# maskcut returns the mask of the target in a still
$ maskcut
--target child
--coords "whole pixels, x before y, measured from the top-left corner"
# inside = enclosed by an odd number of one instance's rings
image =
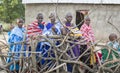
[[[119,47],[119,43],[117,41],[117,35],[115,33],[111,33],[109,36],[109,40],[108,45],[109,45],[115,49],[115,50],[119,51],[120,49]]]
[[[112,48],[110,49],[111,51],[109,56],[108,59],[107,59],[108,53],[108,49],[110,48],[106,49],[107,48],[102,49],[102,61],[105,62],[107,60],[112,60],[114,59],[113,56],[116,58],[119,58],[119,53],[118,55],[117,51],[120,51],[120,46],[118,42],[117,41],[117,35],[115,33],[111,33],[109,36],[109,43],[108,41],[107,45]],[[113,49],[113,50],[112,51],[112,49]]]

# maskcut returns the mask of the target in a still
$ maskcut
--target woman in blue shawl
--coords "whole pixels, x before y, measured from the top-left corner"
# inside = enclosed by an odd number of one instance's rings
[[[22,45],[20,44],[13,45],[14,43],[21,42],[23,41],[25,29],[22,27],[24,22],[24,20],[22,19],[17,19],[17,26],[13,28],[15,29],[12,29],[10,35],[8,39],[8,43],[10,44],[9,52],[13,52],[14,54],[14,55],[12,53],[9,53],[9,56],[12,56],[13,55],[13,57],[14,58],[8,57],[7,59],[7,63],[8,63],[14,60],[18,60],[20,55],[19,53],[15,53],[16,52],[20,52],[22,48]],[[14,71],[18,72],[19,70],[19,63],[14,64],[16,65],[11,64],[13,65],[10,65],[10,71]],[[24,45],[24,49],[25,51],[25,47]]]
[[[55,15],[53,13],[50,14],[49,18],[51,22],[46,25],[46,31],[44,31],[43,35],[60,35],[61,34],[61,30],[60,30],[62,26],[61,25],[59,22],[56,22],[56,18],[55,18]],[[42,55],[43,57],[55,57],[55,55],[54,52],[51,49],[52,49],[52,47],[49,42],[44,42],[42,43],[42,47],[41,50],[42,50]],[[43,64],[51,62],[51,60],[49,60],[47,61],[43,59],[41,61],[42,66]],[[57,41],[54,43],[57,45],[60,43]],[[52,42],[54,39],[50,39]],[[50,63],[49,66],[53,64]],[[51,51],[49,51],[50,49]],[[47,54],[50,53],[50,54]],[[50,48],[51,48],[51,49]],[[48,51],[49,51],[49,52]],[[53,63],[53,62],[52,62]]]

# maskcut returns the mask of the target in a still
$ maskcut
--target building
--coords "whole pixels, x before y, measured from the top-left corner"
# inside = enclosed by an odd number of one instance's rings
[[[120,0],[23,0],[23,5],[24,3],[26,7],[25,14],[26,24],[28,24],[32,22],[34,20],[35,20],[36,15],[40,12],[41,13],[43,13],[44,17],[44,21],[48,22],[49,20],[49,18],[48,17],[51,12],[57,12],[58,16],[62,22],[63,19],[64,21],[65,14],[69,12],[71,12],[73,15],[73,22],[75,23],[79,23],[84,17],[84,15],[89,14],[90,18],[91,18],[91,22],[93,29],[95,33],[96,39],[105,39],[107,40],[109,34],[113,32],[118,33],[114,27],[110,24],[108,22],[112,23],[114,25],[118,28],[120,27],[120,19],[119,21],[120,15]]]

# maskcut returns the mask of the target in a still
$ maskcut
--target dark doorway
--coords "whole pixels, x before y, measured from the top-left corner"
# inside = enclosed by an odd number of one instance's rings
[[[80,28],[84,22],[83,20],[84,20],[85,15],[89,14],[88,13],[88,11],[86,10],[79,10],[77,11],[76,12],[76,25],[81,24],[77,27],[80,29]]]

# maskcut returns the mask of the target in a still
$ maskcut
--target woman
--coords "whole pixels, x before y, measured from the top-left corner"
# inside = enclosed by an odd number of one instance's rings
[[[21,43],[19,44],[13,45],[14,43],[22,42],[24,40],[24,36],[25,30],[23,27],[24,20],[20,18],[21,19],[17,19],[17,26],[13,28],[10,34],[8,42],[10,45],[10,47],[9,52],[13,52],[8,54],[10,55],[9,56],[13,55],[15,57],[11,58],[7,58],[7,61],[8,63],[12,61],[13,60],[19,60],[20,54],[21,53],[15,53],[18,52],[22,51],[22,47]],[[16,63],[14,66],[13,63],[10,67],[11,72],[12,71],[14,71],[18,72],[19,70],[19,63]],[[25,46],[23,44],[24,48],[23,46],[24,49],[23,50],[25,50]],[[13,54],[12,55],[12,53],[13,53]]]
[[[46,24],[46,31],[44,31],[43,35],[60,35],[61,34],[61,28],[62,27],[61,24],[59,22],[56,22],[56,17],[55,17],[54,13],[51,13],[50,16],[49,16],[50,22]],[[42,55],[43,57],[55,57],[55,54],[53,50],[53,46],[49,42],[42,42],[42,47],[41,47],[41,50],[42,50]],[[42,65],[47,63],[50,63],[48,67],[52,65],[52,63],[54,63],[53,61],[50,60],[48,60],[47,61],[43,59],[41,60],[41,63]],[[51,40],[52,44],[53,42],[56,43],[54,45],[58,45],[59,43],[58,41],[54,41],[54,39],[48,39]],[[51,48],[51,49],[50,49]],[[50,63],[51,62],[51,63]]]

